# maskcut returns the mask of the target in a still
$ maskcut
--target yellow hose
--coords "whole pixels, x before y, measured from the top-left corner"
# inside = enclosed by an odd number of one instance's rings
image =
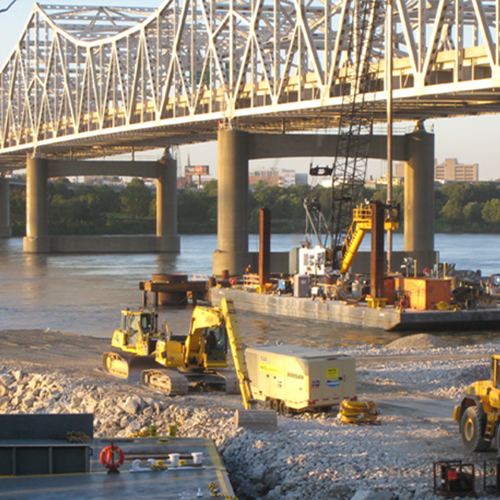
[[[379,413],[374,402],[372,401],[360,401],[346,399],[342,401],[340,409],[339,417],[342,423],[357,424],[372,424],[379,423],[377,420]]]

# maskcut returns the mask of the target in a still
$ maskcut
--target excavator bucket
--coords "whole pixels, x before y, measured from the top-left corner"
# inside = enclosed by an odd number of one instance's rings
[[[245,410],[238,410],[236,414],[235,423],[238,426],[258,430],[277,430],[277,413],[272,410],[258,410],[254,409],[255,403],[251,391],[249,375],[243,350],[243,346],[237,322],[234,304],[232,300],[223,298],[221,302],[221,309],[225,318],[226,324],[226,329],[233,358],[235,370],[238,377],[240,389]]]

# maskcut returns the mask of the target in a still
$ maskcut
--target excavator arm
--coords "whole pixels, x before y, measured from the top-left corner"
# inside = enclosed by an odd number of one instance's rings
[[[232,300],[223,298],[221,302],[221,307],[222,313],[225,319],[226,329],[235,367],[235,369],[238,379],[244,406],[246,410],[251,409],[255,403],[252,396],[248,371],[244,355],[242,343],[237,322],[234,304]]]

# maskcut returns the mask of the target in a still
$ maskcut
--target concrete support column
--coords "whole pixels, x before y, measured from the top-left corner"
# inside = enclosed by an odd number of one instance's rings
[[[220,277],[223,270],[228,270],[231,276],[243,274],[249,262],[248,245],[248,219],[249,157],[249,137],[247,133],[235,130],[219,130],[218,137],[218,248],[213,255],[213,274]]]
[[[46,253],[50,252],[50,240],[48,236],[48,227],[47,214],[48,210],[47,193],[48,168],[46,160],[36,157],[27,160],[26,195],[26,213],[27,217],[26,226],[26,236],[23,241],[23,247],[25,252],[30,253]]]
[[[409,160],[405,164],[405,185],[404,190],[405,196],[404,219],[405,223],[404,234],[404,249],[408,252],[429,252],[432,256],[431,264],[434,259],[434,157],[434,134],[427,133],[421,124],[413,133],[406,135]],[[423,266],[428,267],[429,261]]]
[[[157,205],[156,220],[156,231],[158,242],[158,251],[163,252],[180,252],[180,240],[177,231],[177,164],[175,160],[169,156],[165,156],[158,163],[157,193],[156,200]]]
[[[10,225],[10,192],[9,179],[0,176],[0,238],[6,238],[11,237],[12,233]]]

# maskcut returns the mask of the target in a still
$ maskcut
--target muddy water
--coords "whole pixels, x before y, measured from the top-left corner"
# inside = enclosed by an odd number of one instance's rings
[[[140,307],[142,296],[138,286],[139,281],[148,281],[154,273],[184,273],[190,275],[211,274],[211,255],[217,244],[216,235],[181,236],[182,253],[178,255],[135,254],[53,255],[31,255],[22,253],[22,241],[19,237],[0,241],[0,329],[37,329],[85,334],[108,338],[118,323],[121,309],[125,307]],[[400,337],[402,333],[389,333],[382,330],[282,317],[273,317],[240,311],[237,318],[246,344],[283,342],[314,346],[334,347],[339,345],[384,344]],[[442,261],[455,262],[460,269],[483,269],[483,275],[500,271],[500,266],[496,267],[500,236],[436,235],[436,247],[440,248]],[[160,312],[160,319],[168,319],[171,330],[179,334],[187,331],[191,309],[163,308]],[[273,235],[272,240],[272,251],[282,251],[300,245],[301,235]],[[442,332],[442,336],[479,341],[496,338],[497,334],[490,332],[479,332],[463,334]],[[251,236],[250,251],[256,251],[258,247],[256,238]],[[396,235],[395,249],[402,245],[401,235]],[[364,248],[369,249],[369,241],[364,241]],[[478,256],[477,248],[481,248],[479,260],[473,258]]]

